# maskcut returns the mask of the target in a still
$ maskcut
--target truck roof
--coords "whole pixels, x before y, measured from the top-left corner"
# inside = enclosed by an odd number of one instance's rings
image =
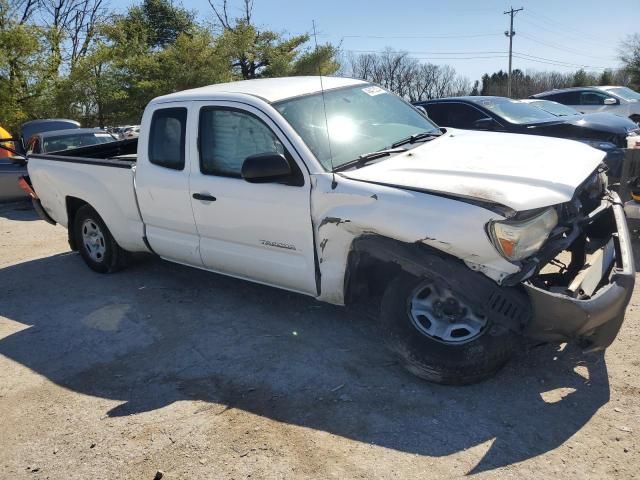
[[[243,94],[258,97],[270,102],[275,102],[289,98],[321,92],[321,82],[319,76],[299,76],[297,77],[288,77],[248,80],[216,84],[178,92],[155,98],[151,103],[160,103],[187,100],[207,100],[215,98],[219,93]],[[367,83],[365,81],[342,77],[326,77],[322,78],[322,87],[327,90]]]

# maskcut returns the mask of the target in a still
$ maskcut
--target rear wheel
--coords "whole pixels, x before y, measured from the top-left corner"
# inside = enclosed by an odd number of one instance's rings
[[[127,252],[120,247],[112,236],[109,230],[97,212],[90,205],[85,205],[78,210],[75,216],[74,227],[75,242],[82,257],[89,267],[93,270],[100,273],[110,273],[121,269],[126,265],[127,257]]]
[[[477,382],[489,377],[499,370],[511,357],[518,337],[506,327],[493,323],[487,312],[469,302],[461,292],[457,292],[441,278],[418,277],[402,272],[389,285],[383,297],[381,308],[381,320],[388,347],[397,355],[406,369],[419,377],[432,382],[446,384],[468,384]]]

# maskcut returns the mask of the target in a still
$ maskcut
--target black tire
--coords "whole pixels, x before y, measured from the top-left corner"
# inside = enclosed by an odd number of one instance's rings
[[[126,266],[128,258],[128,253],[118,245],[104,222],[98,213],[90,205],[83,205],[76,213],[73,228],[73,232],[79,252],[86,264],[93,270],[99,273],[110,273],[118,271]],[[94,228],[100,233],[101,237],[96,238],[99,245],[99,252],[92,248],[91,242],[85,242],[84,231],[88,228]]]
[[[411,319],[410,302],[415,292],[423,286],[431,284],[432,280],[425,277],[418,277],[402,272],[389,284],[383,296],[381,307],[381,320],[383,332],[388,348],[397,355],[405,368],[414,375],[431,382],[450,385],[462,385],[476,383],[494,375],[511,357],[518,340],[518,336],[505,327],[495,324],[487,317],[486,324],[477,335],[462,343],[449,343],[430,337],[418,330]],[[450,290],[455,296],[456,290]]]

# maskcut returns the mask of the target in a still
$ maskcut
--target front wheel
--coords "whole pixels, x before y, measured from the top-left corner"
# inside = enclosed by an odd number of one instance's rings
[[[100,273],[110,273],[121,269],[126,265],[127,257],[127,252],[118,245],[104,222],[97,212],[90,205],[85,205],[78,210],[75,216],[74,227],[75,242],[82,257],[88,266],[93,270]]]
[[[493,323],[487,312],[471,304],[441,278],[435,279],[415,276],[402,272],[390,283],[383,297],[381,307],[381,320],[388,347],[398,356],[404,367],[416,376],[435,383],[460,385],[478,382],[491,376],[501,368],[511,357],[515,347],[517,338],[513,332],[501,325]]]

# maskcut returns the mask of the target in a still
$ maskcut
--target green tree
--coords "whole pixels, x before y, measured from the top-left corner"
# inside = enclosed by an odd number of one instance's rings
[[[218,83],[232,81],[232,73],[227,62],[216,54],[216,47],[214,39],[208,30],[200,28],[196,30],[191,34],[181,34],[172,45],[158,54],[157,59],[158,68],[157,73],[160,81],[158,86],[162,94]]]
[[[253,0],[244,0],[242,13],[239,18],[232,19],[229,14],[228,4],[225,0],[220,7],[210,0],[209,1],[223,32],[217,41],[217,53],[229,63],[236,77],[246,79],[295,75],[314,75],[321,71],[325,75],[334,74],[340,67],[337,59],[338,49],[329,43],[315,48],[309,47],[309,34],[295,35],[288,38],[281,34],[270,30],[261,31],[252,22]]]
[[[589,80],[587,74],[584,69],[581,69],[576,72],[575,72],[573,80],[573,86],[578,87],[586,86],[589,84]]]
[[[479,82],[480,81],[476,80],[473,85],[472,89],[470,93],[471,96],[476,96],[480,95],[479,88]]]
[[[120,33],[124,38],[139,41],[142,34],[147,47],[161,49],[176,42],[179,35],[189,33],[196,27],[195,14],[183,7],[174,5],[170,0],[144,0],[141,4],[130,7],[125,17],[116,22],[115,28],[122,29]]]
[[[333,45],[328,43],[315,48],[309,49],[297,57],[287,74],[295,76],[304,75],[330,75],[335,73],[339,70],[341,65],[338,60],[339,50]]]
[[[75,92],[85,92],[81,108],[87,118],[93,118],[101,125],[108,123],[137,123],[147,103],[154,97],[180,90],[231,80],[230,66],[216,54],[215,41],[210,31],[195,23],[192,13],[166,0],[146,0],[141,5],[132,7],[114,22],[103,26],[99,48],[94,49],[80,72],[70,75],[69,81],[76,84],[72,87]],[[78,108],[75,103],[71,109]]]
[[[612,70],[606,69],[601,74],[599,79],[598,84],[602,86],[615,84],[614,83],[614,78]]]
[[[78,61],[76,67],[70,72],[68,76],[60,80],[56,86],[57,112],[59,116],[81,119],[83,124],[102,127],[116,123],[122,120],[127,120],[127,93],[124,87],[124,83],[114,63],[114,51],[103,43],[95,45],[90,53]]]
[[[0,11],[0,90],[4,94],[0,104],[0,117],[3,123],[3,127],[16,131],[17,127],[26,120],[33,118],[42,112],[43,105],[41,99],[51,79],[48,64],[47,51],[44,32],[39,28],[21,23],[13,18],[7,17],[6,2],[2,1]]]

